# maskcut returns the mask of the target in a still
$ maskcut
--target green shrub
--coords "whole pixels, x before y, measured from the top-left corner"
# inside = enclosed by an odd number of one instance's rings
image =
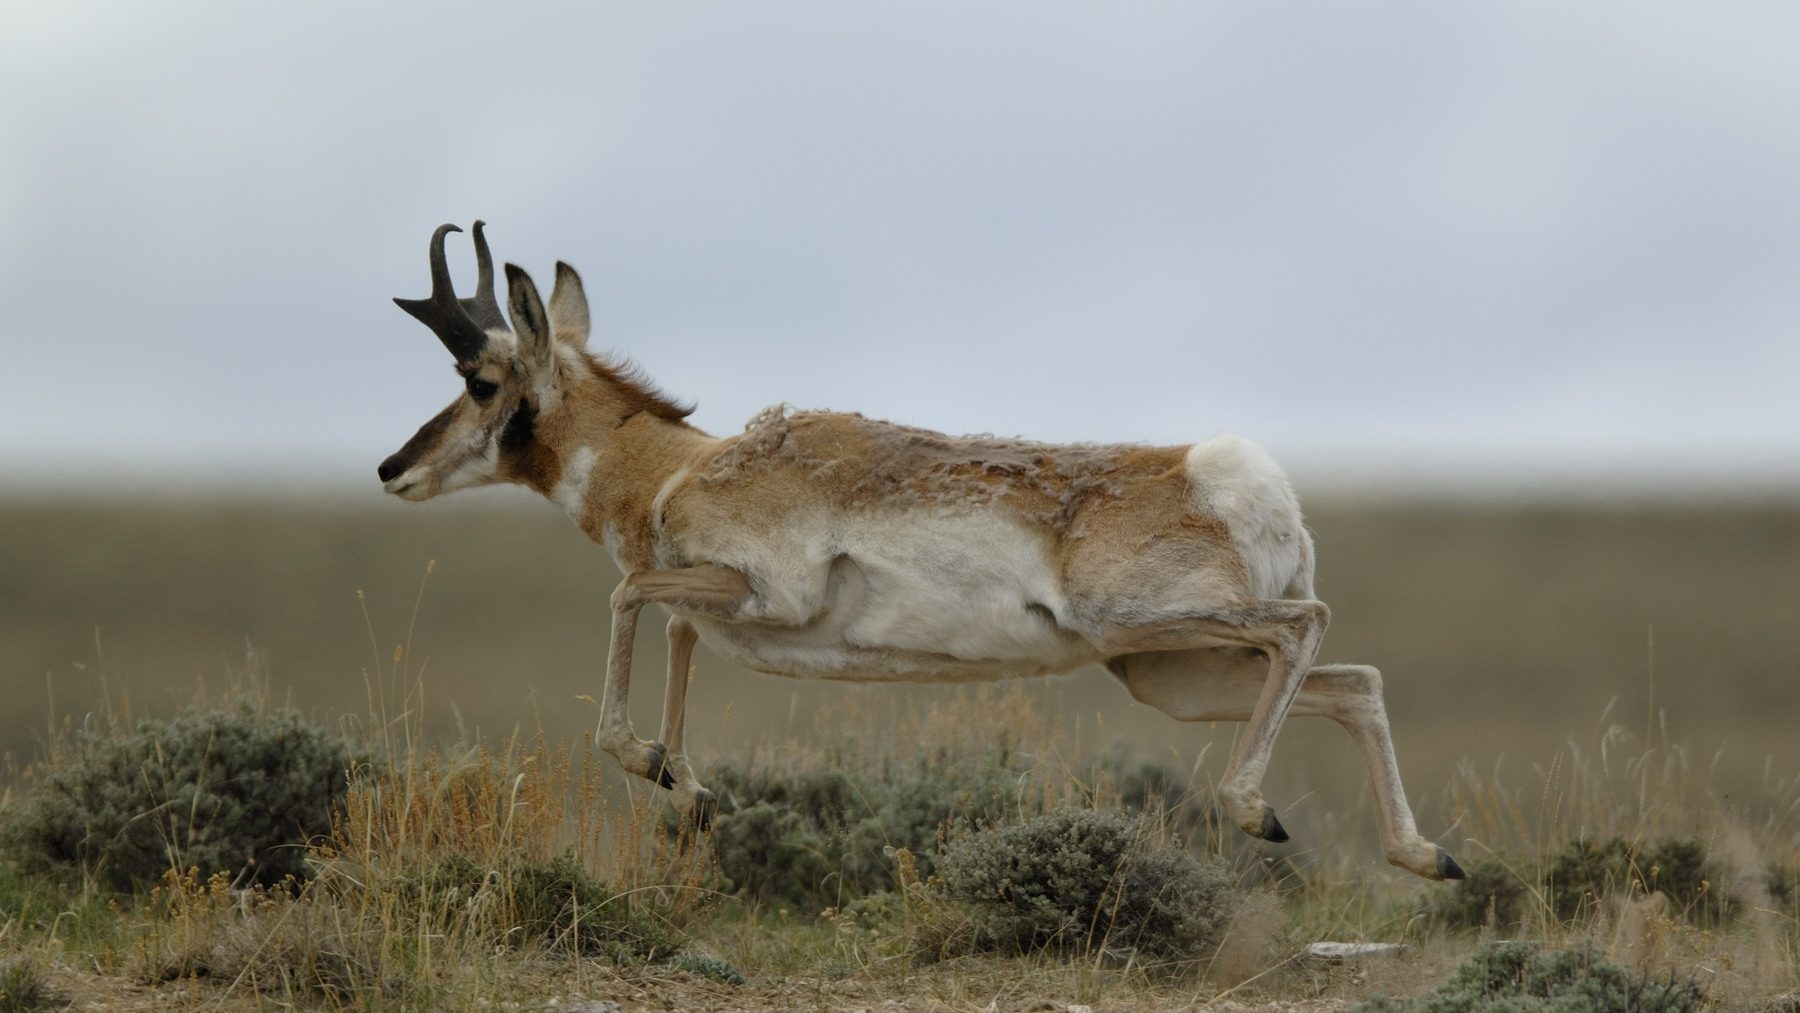
[[[1615,838],[1571,840],[1542,867],[1526,859],[1481,858],[1466,866],[1466,877],[1453,888],[1439,893],[1432,902],[1433,915],[1440,923],[1459,928],[1512,927],[1524,920],[1539,904],[1537,890],[1556,918],[1567,923],[1591,912],[1603,899],[1622,894],[1661,892],[1668,896],[1672,908],[1698,924],[1717,924],[1732,916],[1738,902],[1714,885],[1724,881],[1723,871],[1710,861],[1704,843],[1694,838],[1665,838],[1638,844]]]
[[[75,761],[46,775],[9,824],[0,841],[25,870],[36,872],[86,871],[121,892],[155,884],[167,870],[197,868],[203,876],[218,873],[267,885],[304,873],[305,843],[329,830],[333,801],[345,790],[345,771],[355,758],[346,740],[309,725],[291,710],[264,717],[247,704],[233,709],[195,712],[169,720],[144,720],[126,733],[88,736],[78,741]]]
[[[1184,850],[1153,846],[1138,819],[1122,813],[1067,808],[1014,825],[977,831],[953,841],[940,853],[938,890],[967,910],[967,922],[951,937],[925,940],[932,948],[1028,952],[1046,949],[1067,952],[1131,948],[1161,957],[1192,958],[1209,955],[1217,946],[1234,905],[1231,877],[1221,862],[1203,863]]]
[[[1593,951],[1539,951],[1535,945],[1522,942],[1488,943],[1464,963],[1450,981],[1424,996],[1405,999],[1375,998],[1355,1006],[1356,1013],[1613,1013],[1687,1013],[1698,1009],[1704,993],[1692,983],[1653,980],[1642,974],[1599,960]]]
[[[1729,896],[1712,885],[1723,881],[1719,871],[1709,863],[1705,843],[1693,838],[1665,838],[1639,845],[1614,837],[1599,841],[1584,839],[1569,842],[1553,859],[1547,877],[1547,889],[1558,918],[1571,921],[1603,898],[1622,892],[1663,892],[1673,907],[1695,922],[1717,924],[1731,915],[1735,905]]]
[[[1192,837],[1218,824],[1217,814],[1209,792],[1196,792],[1180,773],[1164,764],[1134,756],[1122,749],[1113,749],[1102,755],[1099,769],[1110,779],[1120,806],[1127,811],[1158,815],[1170,830]]]
[[[332,1008],[343,1008],[361,997],[366,1008],[396,1008],[412,985],[397,952],[415,937],[405,933],[388,934],[360,919],[360,912],[301,893],[265,892],[247,901],[213,885],[171,875],[158,919],[165,928],[142,937],[138,950],[140,977],[157,983],[208,978],[219,983],[255,981],[259,996],[325,998]]]
[[[670,962],[671,968],[678,971],[685,971],[722,984],[739,985],[746,984],[747,978],[738,968],[729,962],[719,958],[697,954],[683,953]]]
[[[680,934],[663,920],[638,910],[585,869],[573,855],[566,854],[547,861],[517,860],[499,868],[489,868],[467,855],[455,854],[442,858],[404,885],[402,910],[463,911],[493,920],[486,928],[508,946],[537,945],[553,950],[621,959],[654,957],[675,951],[680,945]]]
[[[1449,889],[1434,891],[1431,895],[1434,921],[1455,928],[1512,927],[1518,925],[1533,908],[1532,884],[1522,879],[1520,870],[1503,858],[1489,855],[1475,859],[1465,866],[1465,878]],[[1533,875],[1528,869],[1524,874]]]
[[[0,960],[0,1013],[36,1013],[40,1011],[64,1009],[69,1005],[69,1000],[52,987],[44,970],[35,959],[27,955],[17,955]]]
[[[59,885],[34,877],[21,874],[7,863],[0,863],[0,926],[10,926],[15,933],[21,928],[33,931],[48,930],[62,911],[67,899]]]
[[[1773,862],[1768,866],[1765,881],[1773,909],[1792,918],[1800,919],[1800,863]]]
[[[678,952],[683,939],[667,922],[606,887],[569,854],[545,861],[507,853],[496,866],[464,853],[445,852],[419,868],[394,855],[394,863],[351,868],[331,864],[301,892],[265,891],[245,905],[207,885],[175,882],[169,895],[190,921],[144,946],[147,978],[160,981],[205,977],[221,982],[257,982],[258,995],[301,999],[301,1008],[312,1008],[320,998],[331,1008],[438,1009],[458,1005],[443,1002],[441,976],[419,973],[422,960],[530,949],[633,966]]]
[[[921,875],[930,875],[941,829],[956,820],[996,819],[1017,806],[1016,774],[999,762],[949,762],[920,755],[908,761],[890,761],[869,772],[846,767],[804,771],[788,776],[723,763],[711,771],[708,782],[721,804],[710,839],[720,872],[746,898],[787,904],[804,913],[813,913],[899,886],[890,857],[891,849],[903,848],[915,854]]]
[[[586,954],[603,953],[647,958],[672,951],[679,943],[679,936],[666,922],[633,909],[626,899],[589,874],[571,854],[547,862],[523,863],[512,875],[512,902],[517,923],[527,938],[537,938],[552,946]]]
[[[712,837],[718,868],[733,888],[748,898],[787,903],[810,913],[833,905],[831,880],[841,861],[841,841],[826,836],[819,827],[789,806],[761,801],[719,815]]]

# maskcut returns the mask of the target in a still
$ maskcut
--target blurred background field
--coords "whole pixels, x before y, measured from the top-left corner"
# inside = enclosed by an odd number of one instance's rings
[[[513,491],[418,507],[337,497],[313,501],[147,496],[13,498],[0,509],[0,748],[29,759],[51,712],[74,719],[105,701],[140,714],[168,714],[254,670],[274,694],[322,720],[368,712],[369,677],[410,637],[412,668],[424,672],[425,726],[441,734],[535,732],[574,746],[596,721],[608,597],[617,576],[609,560],[551,507]],[[1483,503],[1443,499],[1385,503],[1323,494],[1306,497],[1321,556],[1319,591],[1335,612],[1323,657],[1372,663],[1384,670],[1403,771],[1427,832],[1458,845],[1444,799],[1458,762],[1535,793],[1551,760],[1571,742],[1591,751],[1610,725],[1626,730],[1612,745],[1629,751],[1667,740],[1683,745],[1689,783],[1728,806],[1755,806],[1761,792],[1800,773],[1794,721],[1800,706],[1800,502]],[[820,716],[873,707],[914,714],[964,699],[957,688],[812,683],[748,673],[702,650],[689,713],[689,747],[702,764],[764,744],[817,737]],[[1198,769],[1205,752],[1226,750],[1237,725],[1182,725],[1133,702],[1106,672],[1092,669],[1019,686],[1085,756],[1118,746],[1183,771]],[[1330,723],[1296,719],[1284,728],[1271,775],[1271,796],[1303,845],[1319,846],[1330,813],[1365,812],[1362,768],[1346,736]],[[663,677],[660,621],[643,625],[632,708],[640,730],[656,727]],[[1371,828],[1361,825],[1332,846],[1357,848],[1378,862]]]

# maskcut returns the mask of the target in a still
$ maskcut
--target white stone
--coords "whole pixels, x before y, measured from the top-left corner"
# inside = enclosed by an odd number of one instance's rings
[[[1404,948],[1403,944],[1393,943],[1356,943],[1321,941],[1309,944],[1305,951],[1307,955],[1316,959],[1331,961],[1341,961],[1359,958],[1392,956],[1398,954]]]

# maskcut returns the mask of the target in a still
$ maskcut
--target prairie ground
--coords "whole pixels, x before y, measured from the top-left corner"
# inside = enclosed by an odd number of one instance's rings
[[[757,765],[797,776],[832,765],[882,772],[923,749],[947,765],[1008,741],[1013,766],[1039,791],[1014,816],[1061,804],[1122,805],[1112,785],[1133,762],[1169,771],[1175,785],[1151,819],[1180,823],[1191,849],[1228,862],[1253,903],[1206,966],[1171,973],[1105,952],[918,957],[918,908],[792,903],[746,896],[670,837],[657,792],[628,783],[583,741],[593,726],[613,571],[605,556],[544,505],[494,495],[445,505],[16,499],[0,503],[0,747],[8,753],[7,809],[21,805],[56,744],[102,715],[119,725],[251,691],[265,710],[289,703],[322,727],[346,730],[384,753],[390,793],[427,749],[455,767],[540,791],[537,851],[574,848],[594,875],[679,931],[680,951],[624,955],[496,945],[479,931],[434,927],[389,894],[362,896],[347,923],[348,893],[265,899],[251,912],[240,890],[175,875],[156,890],[121,897],[79,883],[48,890],[15,873],[0,894],[0,957],[28,963],[64,1000],[118,1008],[348,1006],[717,1008],[1342,1009],[1375,993],[1417,994],[1444,980],[1485,938],[1512,934],[1554,945],[1595,945],[1626,964],[1705,983],[1713,1008],[1750,1008],[1800,987],[1794,911],[1769,890],[1800,853],[1800,756],[1791,734],[1800,705],[1800,503],[1567,505],[1312,501],[1308,518],[1320,545],[1320,593],[1335,613],[1323,656],[1382,668],[1403,771],[1422,829],[1470,864],[1511,861],[1528,898],[1513,927],[1445,924],[1440,897],[1451,888],[1394,872],[1380,861],[1357,754],[1335,726],[1298,720],[1284,728],[1266,788],[1295,841],[1257,846],[1207,823],[1211,785],[1236,727],[1181,725],[1136,704],[1099,670],[985,690],[799,683],[742,672],[701,651],[689,707],[689,747],[702,767]],[[1545,872],[1570,843],[1616,838],[1644,847],[1675,838],[1702,841],[1734,913],[1707,922],[1668,905],[1647,881],[1559,914]],[[320,918],[383,951],[346,990],[322,993],[271,981],[267,956],[296,924],[323,938]],[[644,623],[633,719],[654,728],[661,695],[660,624]],[[1331,963],[1302,956],[1307,941],[1404,942],[1401,957]],[[234,974],[196,974],[180,955],[199,948]],[[395,976],[430,988],[395,991]]]

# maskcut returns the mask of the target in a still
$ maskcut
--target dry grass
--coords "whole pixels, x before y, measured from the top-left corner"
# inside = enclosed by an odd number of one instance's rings
[[[1346,1001],[1378,992],[1416,993],[1443,979],[1484,937],[1434,920],[1432,898],[1446,891],[1381,865],[1360,773],[1340,732],[1297,722],[1284,732],[1269,790],[1299,840],[1282,848],[1253,843],[1212,817],[1211,789],[1236,728],[1183,727],[1134,707],[1107,680],[1082,677],[960,690],[799,686],[737,674],[703,657],[692,703],[698,753],[793,775],[833,763],[870,771],[921,753],[946,766],[999,753],[1020,775],[1016,817],[1070,804],[1112,807],[1136,791],[1116,749],[1172,772],[1156,818],[1200,851],[1228,858],[1257,898],[1240,906],[1222,949],[1197,973],[1173,976],[1107,960],[974,956],[920,965],[910,943],[921,902],[790,912],[720,897],[703,849],[683,848],[666,827],[661,793],[626,779],[586,742],[604,634],[598,625],[611,575],[559,520],[481,509],[400,514],[144,511],[31,507],[27,528],[0,523],[0,662],[14,750],[57,764],[69,728],[116,726],[187,703],[205,672],[243,672],[241,636],[276,645],[272,678],[257,660],[255,692],[294,699],[371,747],[305,888],[243,892],[179,869],[141,898],[0,879],[0,957],[29,960],[55,995],[113,1008],[362,1007],[486,1008],[493,1002],[584,997],[702,1009],[879,1006],[1027,1009],[1053,1002],[1140,1009]],[[1422,826],[1466,861],[1499,855],[1528,897],[1523,935],[1555,946],[1594,942],[1623,964],[1696,976],[1725,1010],[1800,988],[1800,897],[1770,893],[1771,872],[1800,873],[1800,770],[1787,740],[1793,697],[1800,508],[1779,505],[1702,511],[1316,509],[1335,657],[1377,661],[1387,671],[1405,770]],[[1640,845],[1675,836],[1703,840],[1737,913],[1711,925],[1631,890],[1560,919],[1542,870],[1570,840],[1614,838]],[[1313,939],[1407,942],[1399,960],[1323,965],[1297,955]],[[565,857],[600,888],[546,914],[529,876]],[[705,976],[700,958],[720,959],[748,976],[743,986]],[[30,764],[12,763],[0,812],[30,783]],[[80,531],[84,547],[66,567],[43,549]],[[635,719],[653,725],[658,680],[645,678]],[[421,607],[418,571],[430,554],[446,556]],[[639,664],[655,671],[660,648],[647,635]],[[55,716],[37,701],[49,670]]]
[[[920,964],[913,944],[919,919],[944,919],[913,874],[901,904],[810,913],[746,908],[708,892],[704,853],[668,838],[654,792],[616,793],[602,761],[533,739],[433,749],[422,725],[396,738],[416,743],[358,774],[331,839],[316,846],[317,877],[301,888],[252,891],[174,871],[144,899],[114,903],[112,931],[70,931],[74,908],[43,923],[9,915],[0,947],[58,969],[50,981],[67,994],[182,1008],[261,1005],[469,1008],[519,995],[664,998],[694,1008],[834,1008],[891,999],[930,1008],[1028,1008],[1050,1001],[1118,1008],[1184,1008],[1204,1002],[1263,1004],[1417,992],[1443,979],[1483,936],[1438,929],[1424,913],[1437,886],[1371,872],[1349,849],[1322,847],[1283,856],[1179,810],[1211,810],[1209,757],[1200,757],[1174,811],[1155,814],[1163,827],[1203,828],[1196,846],[1231,858],[1246,881],[1265,885],[1236,911],[1224,945],[1203,967],[1179,974],[1096,956],[1071,959],[1048,951],[1008,958],[976,955]],[[1703,834],[1733,875],[1720,889],[1749,891],[1743,913],[1724,926],[1697,926],[1642,896],[1629,896],[1565,922],[1540,902],[1527,933],[1553,946],[1595,942],[1623,964],[1698,978],[1722,1008],[1737,1008],[1795,988],[1800,952],[1794,916],[1758,903],[1755,870],[1795,859],[1792,785],[1772,781],[1764,798],[1712,800],[1667,740],[1627,755],[1622,732],[1608,727],[1597,749],[1570,749],[1545,761],[1541,782],[1514,785],[1465,765],[1439,803],[1470,849],[1529,857],[1552,852],[1573,834]],[[816,716],[875,769],[897,750],[948,755],[1004,740],[1033,789],[1020,796],[1019,815],[1071,802],[1107,805],[1118,796],[1116,761],[1072,748],[1016,686],[963,690],[957,707],[905,715],[862,706]],[[529,938],[518,870],[568,855],[607,885],[605,898],[655,922],[692,958],[720,959],[750,979],[740,986],[670,964],[671,951],[573,946],[583,913]],[[1408,957],[1366,964],[1324,965],[1297,956],[1301,944],[1319,938],[1408,942]],[[846,763],[844,751],[769,745],[764,755],[797,772],[816,762]],[[429,878],[451,858],[479,874],[451,882]],[[1345,810],[1332,822],[1356,826],[1362,815]]]

